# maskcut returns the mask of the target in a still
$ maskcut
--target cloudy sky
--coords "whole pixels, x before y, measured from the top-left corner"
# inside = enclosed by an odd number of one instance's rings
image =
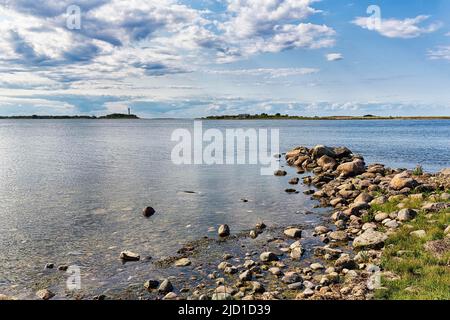
[[[87,114],[98,115],[113,112],[125,112],[127,107],[142,117],[192,117],[217,114],[256,113],[288,113],[294,115],[360,115],[369,113],[379,115],[450,115],[450,0],[398,0],[394,1],[334,0],[111,0],[0,0],[0,115],[37,114]]]

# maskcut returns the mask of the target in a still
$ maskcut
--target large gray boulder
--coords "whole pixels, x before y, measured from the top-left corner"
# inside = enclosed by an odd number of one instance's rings
[[[385,240],[387,239],[387,235],[381,232],[376,231],[370,228],[363,233],[359,236],[355,238],[353,242],[353,246],[354,248],[363,249],[379,249],[383,247],[384,245]]]

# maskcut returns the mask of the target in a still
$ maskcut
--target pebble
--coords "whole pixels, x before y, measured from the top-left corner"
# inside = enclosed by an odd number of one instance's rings
[[[221,237],[225,237],[230,235],[230,229],[228,225],[227,224],[223,224],[219,226],[218,231],[218,235]]]
[[[284,232],[285,235],[291,238],[301,238],[302,232],[302,230],[298,228],[287,228],[289,229],[285,229]]]
[[[131,251],[122,251],[120,254],[120,259],[122,259],[124,261],[139,261],[140,259],[140,255]]]
[[[175,262],[175,266],[178,267],[183,267],[188,266],[192,263],[191,262],[188,258],[182,258],[180,259]]]
[[[48,300],[55,296],[55,294],[54,293],[47,289],[42,289],[36,292],[36,296],[40,299],[44,300]]]
[[[277,261],[279,260],[277,256],[277,255],[272,252],[262,252],[260,256],[260,260],[263,262]]]

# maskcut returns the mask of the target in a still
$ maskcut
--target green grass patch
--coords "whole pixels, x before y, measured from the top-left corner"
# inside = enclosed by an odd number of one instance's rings
[[[424,249],[424,244],[430,240],[439,240],[444,238],[443,229],[450,224],[450,210],[445,210],[430,217],[426,217],[426,213],[420,212],[416,219],[406,224],[386,241],[386,246],[382,256],[381,265],[385,271],[390,271],[400,277],[398,280],[392,280],[382,279],[382,284],[386,289],[377,291],[375,297],[379,299],[402,300],[409,300],[413,299],[426,300],[438,299],[443,300],[450,300],[450,251],[440,257],[432,254]],[[426,230],[426,238],[419,238],[409,235],[412,230]],[[383,209],[388,209],[391,207],[385,207]]]

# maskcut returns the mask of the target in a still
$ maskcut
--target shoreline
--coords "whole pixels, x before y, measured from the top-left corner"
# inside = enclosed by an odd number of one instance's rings
[[[317,146],[313,148],[299,147],[285,153],[286,165],[296,169],[297,173],[289,176],[290,180],[283,192],[290,192],[302,183],[309,187],[304,193],[317,201],[317,207],[326,208],[326,213],[319,213],[313,208],[300,214],[307,215],[316,215],[321,218],[312,224],[286,225],[281,221],[277,226],[265,225],[263,221],[245,231],[234,233],[232,225],[219,227],[217,237],[200,237],[195,241],[184,244],[173,256],[144,262],[139,253],[127,252],[123,261],[131,266],[142,261],[144,268],[149,262],[157,273],[149,272],[148,278],[143,282],[138,279],[127,287],[109,288],[103,292],[87,291],[76,293],[66,293],[63,297],[59,291],[56,297],[68,299],[96,299],[232,300],[320,299],[349,300],[379,299],[392,290],[389,286],[390,281],[399,281],[400,275],[393,271],[392,261],[405,258],[404,248],[399,249],[391,239],[401,233],[413,242],[421,241],[417,250],[424,251],[423,246],[440,234],[442,241],[450,240],[450,230],[444,228],[450,224],[450,168],[434,174],[387,168],[381,164],[365,164],[363,158],[344,147],[336,148]],[[52,284],[56,280],[49,277],[32,288],[39,299],[50,299],[54,296]],[[421,223],[422,219],[439,220],[437,234],[427,234],[428,229],[420,224],[421,229],[413,230],[416,219]],[[287,178],[288,173],[280,168],[272,179]],[[382,278],[381,287],[377,287],[374,271]],[[61,277],[60,270],[51,271],[51,277]],[[410,234],[420,230],[419,237]],[[386,254],[392,255],[386,263]]]

